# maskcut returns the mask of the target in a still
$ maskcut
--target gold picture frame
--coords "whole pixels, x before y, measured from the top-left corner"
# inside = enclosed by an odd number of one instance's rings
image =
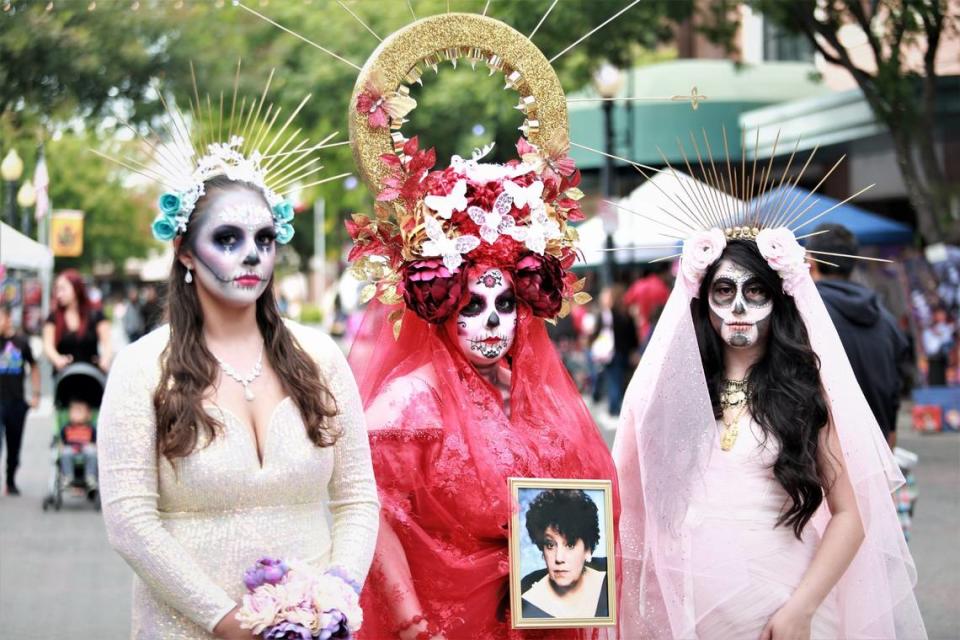
[[[510,477],[509,482],[512,511],[509,534],[510,580],[510,603],[513,628],[582,628],[615,626],[617,618],[616,570],[612,486],[611,480],[522,478]],[[562,547],[553,542],[552,524],[536,535],[540,542],[534,542],[528,529],[527,515],[534,512],[540,525],[550,520],[553,513],[563,513],[566,518],[578,513],[589,519],[594,511],[584,499],[589,499],[596,508],[597,535],[595,540],[588,522],[584,523],[587,540],[578,536],[572,545],[564,538],[567,545],[564,557],[547,560],[548,549]],[[564,603],[556,582],[569,580],[584,581],[580,598]],[[593,608],[595,602],[594,616],[584,615],[584,610]],[[572,608],[569,616],[560,613],[564,607]],[[570,569],[556,568],[570,562]],[[588,550],[589,541],[594,543],[594,550]],[[605,555],[601,562],[598,551]],[[569,492],[561,494],[556,490]]]

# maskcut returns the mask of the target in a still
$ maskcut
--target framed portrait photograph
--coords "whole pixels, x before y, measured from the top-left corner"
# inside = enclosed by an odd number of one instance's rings
[[[514,507],[510,527],[510,591],[512,626],[516,628],[557,628],[614,626],[616,619],[616,571],[611,480],[509,478],[509,489]]]

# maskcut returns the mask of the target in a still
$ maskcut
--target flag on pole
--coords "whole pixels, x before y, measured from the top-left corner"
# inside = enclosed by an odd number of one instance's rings
[[[43,152],[41,149],[38,159],[36,168],[34,174],[34,187],[36,192],[35,217],[38,221],[43,219],[48,213],[50,208],[49,189],[49,176]]]

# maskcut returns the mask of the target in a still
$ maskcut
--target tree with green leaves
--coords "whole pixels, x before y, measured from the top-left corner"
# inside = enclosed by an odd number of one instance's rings
[[[889,129],[908,197],[916,213],[920,233],[927,242],[960,241],[960,191],[946,180],[944,162],[936,152],[936,140],[942,126],[937,113],[937,95],[946,82],[957,83],[957,79],[940,78],[936,65],[939,47],[946,38],[960,36],[960,7],[949,0],[791,0],[751,0],[750,5],[775,23],[794,33],[803,34],[827,62],[845,68],[854,78],[878,121]],[[868,67],[857,61],[840,39],[840,29],[851,24],[859,27],[865,35],[872,59]],[[910,53],[918,53],[919,64],[914,64]]]
[[[136,126],[155,123],[162,110],[153,81],[168,98],[192,96],[193,82],[188,63],[195,64],[200,93],[231,95],[236,60],[243,59],[240,95],[258,95],[271,69],[275,69],[271,98],[286,111],[305,93],[314,94],[297,119],[313,140],[338,130],[343,140],[357,71],[228,2],[140,0],[138,12],[127,2],[101,2],[90,12],[87,2],[56,2],[49,12],[44,2],[16,2],[0,22],[0,116],[12,138],[45,139],[68,123],[84,122],[87,139],[105,145],[119,115]],[[488,14],[529,35],[554,3],[550,0],[518,2],[475,0],[414,0],[410,3],[355,0],[347,3],[355,16],[331,0],[263,3],[246,0],[246,4],[360,66],[379,43],[359,21],[383,37],[417,18],[453,10]],[[407,135],[421,134],[423,145],[435,145],[442,163],[454,153],[464,155],[490,141],[498,142],[493,159],[511,158],[522,120],[500,78],[443,64],[438,75],[426,77],[412,121],[404,128]],[[692,7],[692,0],[644,0],[558,59],[557,69],[568,91],[583,85],[601,57],[626,67],[640,44],[651,45],[669,36],[669,20],[681,18]],[[628,5],[626,0],[556,3],[533,38],[549,58]],[[91,208],[78,158],[68,154],[66,163],[56,164],[57,145],[48,145],[55,206],[88,210],[89,230],[102,229],[103,234],[87,236],[87,248],[124,246],[105,235],[112,229],[120,241],[128,229],[97,220],[114,221],[101,206]],[[302,195],[306,203],[323,196],[329,213],[339,217],[372,207],[372,200],[364,187],[348,190],[339,181],[311,188]],[[353,158],[347,146],[322,151],[328,175],[353,170]],[[309,221],[298,215],[299,236],[294,247],[305,267],[312,248]],[[114,200],[130,211],[135,205],[126,189],[117,189]],[[129,256],[145,250],[139,243],[131,243]],[[95,249],[115,256],[113,249]]]

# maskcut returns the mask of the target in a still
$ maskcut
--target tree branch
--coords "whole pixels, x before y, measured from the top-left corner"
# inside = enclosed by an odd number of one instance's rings
[[[845,4],[848,10],[853,16],[865,34],[875,58],[875,63],[878,68],[881,66],[883,59],[883,49],[882,44],[873,32],[870,18],[865,14],[861,0],[846,0]]]

